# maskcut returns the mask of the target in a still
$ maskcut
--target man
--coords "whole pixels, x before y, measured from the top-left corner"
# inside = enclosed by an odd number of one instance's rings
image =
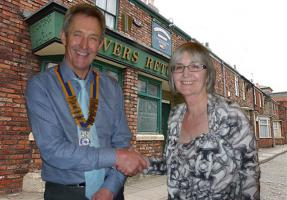
[[[91,68],[91,64],[103,43],[105,27],[105,19],[101,12],[94,6],[84,4],[74,6],[68,10],[65,17],[61,39],[65,47],[65,58],[60,65],[37,75],[30,80],[27,87],[27,101],[28,113],[33,133],[43,161],[42,170],[42,177],[46,184],[44,199],[49,200],[78,200],[85,199],[102,200],[123,199],[123,186],[126,179],[125,175],[132,176],[145,169],[149,163],[138,153],[129,148],[131,137],[124,112],[123,95],[117,82],[103,73],[96,72]]]

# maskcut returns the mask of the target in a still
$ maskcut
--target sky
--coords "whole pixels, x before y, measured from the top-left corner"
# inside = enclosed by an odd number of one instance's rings
[[[272,87],[273,92],[280,92],[287,91],[287,4],[286,0],[212,0],[155,0],[154,4],[159,9],[159,13],[174,23],[178,27],[193,38],[202,43],[208,43],[210,50],[231,66],[236,65],[237,71],[255,84]]]

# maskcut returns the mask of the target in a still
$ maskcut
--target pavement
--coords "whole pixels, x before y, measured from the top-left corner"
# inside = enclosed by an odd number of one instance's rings
[[[141,174],[134,177],[128,178],[127,182],[125,186],[125,200],[167,200],[167,195],[166,176],[144,175]],[[283,145],[277,145],[272,148],[265,148],[259,149],[258,153],[259,159],[259,163],[262,164],[269,161],[274,158],[282,154],[287,152],[287,144]],[[43,200],[43,192],[33,192],[24,190],[23,192],[19,193],[12,194],[8,194],[3,196],[0,196],[0,200]]]

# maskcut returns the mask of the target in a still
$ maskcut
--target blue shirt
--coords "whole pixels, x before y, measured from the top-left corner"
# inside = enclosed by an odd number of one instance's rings
[[[72,116],[60,84],[57,78],[53,67],[44,72],[36,75],[28,82],[26,96],[29,119],[35,139],[41,155],[42,161],[42,176],[43,180],[62,184],[77,184],[85,181],[84,172],[89,171],[94,169],[105,168],[106,176],[102,187],[106,188],[115,194],[123,185],[126,177],[114,168],[116,159],[115,150],[117,148],[127,147],[130,145],[131,135],[125,115],[123,97],[122,91],[117,81],[105,74],[99,72],[100,76],[99,84],[100,88],[99,103],[95,121],[100,147],[98,148],[87,146],[79,146],[79,142],[77,130],[77,126]],[[65,62],[61,62],[60,68],[65,83],[70,80],[76,95],[80,92],[80,85],[75,79],[76,77],[74,73]],[[93,78],[93,74],[90,70],[87,76],[88,89]]]

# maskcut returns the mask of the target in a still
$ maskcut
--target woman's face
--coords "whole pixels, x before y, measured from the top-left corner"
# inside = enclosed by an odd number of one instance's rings
[[[176,89],[179,93],[183,95],[183,97],[194,96],[198,95],[205,94],[207,93],[206,86],[207,73],[206,69],[202,69],[201,71],[197,71],[195,72],[189,71],[188,67],[185,67],[183,71],[184,72],[179,72],[173,71],[173,77],[176,88]],[[189,54],[185,51],[182,56],[178,61],[176,64],[181,65],[187,66],[193,64],[197,65],[201,65],[204,64],[199,57],[200,56],[193,56]]]

